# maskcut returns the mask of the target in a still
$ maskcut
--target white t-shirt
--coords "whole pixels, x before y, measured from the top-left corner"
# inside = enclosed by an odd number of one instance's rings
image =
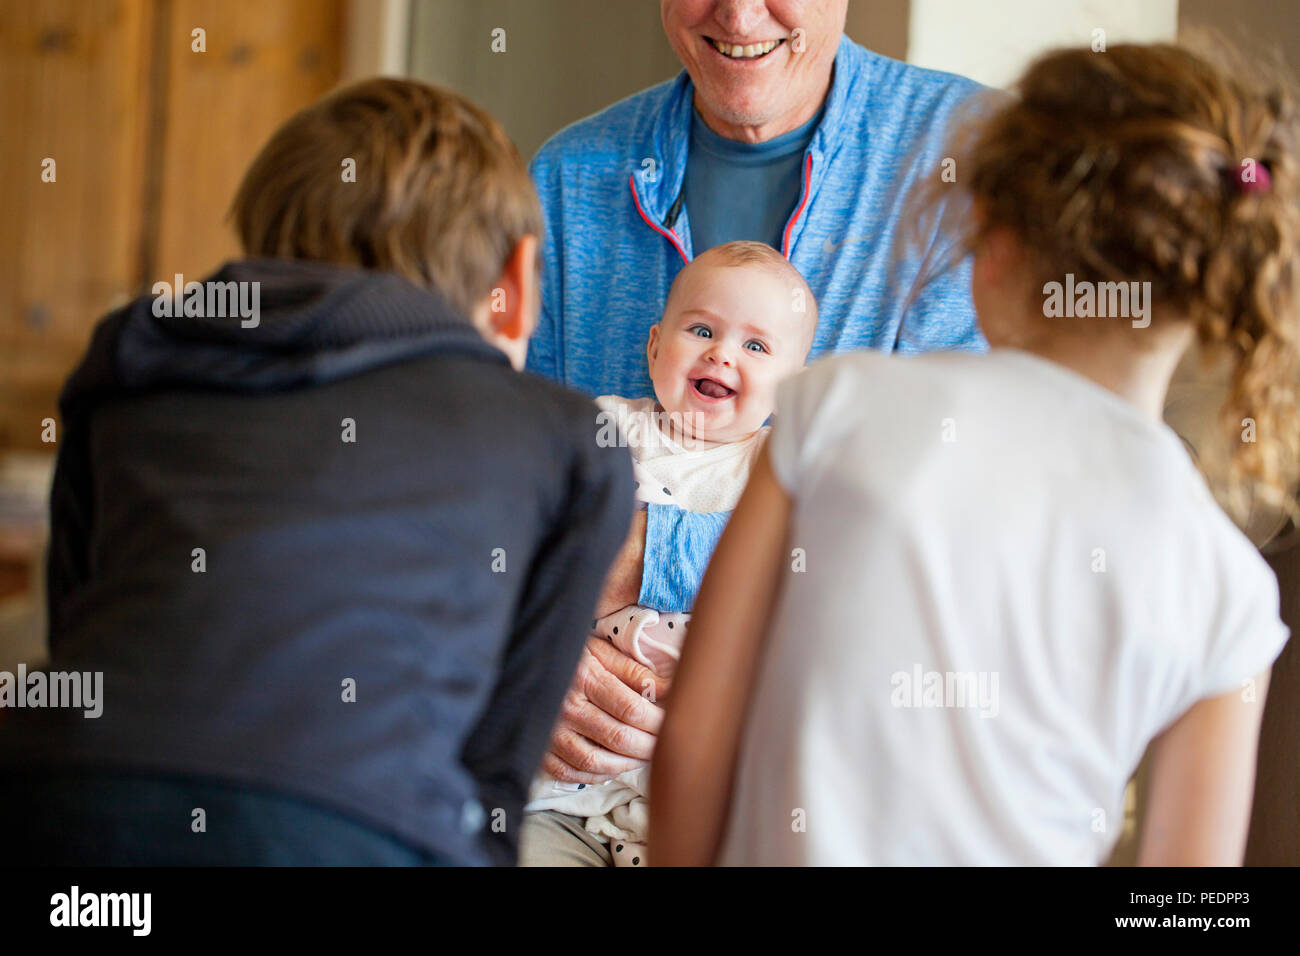
[[[774,473],[792,497],[792,572],[785,574],[746,722],[722,863],[774,865],[1094,864],[1105,860],[1122,828],[1122,793],[1148,742],[1200,699],[1231,691],[1270,666],[1286,641],[1274,575],[1260,555],[1216,505],[1176,434],[1087,378],[1028,353],[998,349],[985,356],[944,352],[908,359],[859,352],[822,360],[778,388],[778,418],[768,442]]]

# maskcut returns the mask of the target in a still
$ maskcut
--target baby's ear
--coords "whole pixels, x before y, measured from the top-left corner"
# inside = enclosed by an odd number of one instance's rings
[[[650,327],[647,345],[647,364],[652,367],[657,357],[660,329],[660,324],[656,323]]]

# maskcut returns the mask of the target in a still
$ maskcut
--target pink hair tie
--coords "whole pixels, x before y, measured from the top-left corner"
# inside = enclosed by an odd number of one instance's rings
[[[1260,194],[1270,192],[1272,187],[1271,175],[1265,164],[1253,160],[1248,167],[1244,159],[1238,166],[1236,178],[1236,185],[1239,192],[1245,194]],[[1247,178],[1247,175],[1251,170],[1254,174],[1253,178]]]

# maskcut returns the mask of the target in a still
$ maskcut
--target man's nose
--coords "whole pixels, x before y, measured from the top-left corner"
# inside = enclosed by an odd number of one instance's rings
[[[758,39],[749,35],[766,14],[766,0],[719,0],[715,10],[715,20],[736,39]]]

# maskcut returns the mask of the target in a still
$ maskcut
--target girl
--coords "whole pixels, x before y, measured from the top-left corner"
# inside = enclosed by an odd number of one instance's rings
[[[659,742],[652,788],[652,864],[1098,864],[1120,835],[1124,785],[1152,740],[1152,782],[1139,862],[1150,864],[1239,864],[1247,833],[1257,739],[1269,670],[1286,640],[1273,573],[1218,506],[1161,413],[1171,374],[1193,340],[1228,351],[1235,371],[1225,419],[1239,435],[1226,475],[1239,496],[1286,497],[1297,447],[1296,354],[1300,276],[1296,108],[1284,89],[1258,89],[1179,46],[1155,45],[1052,53],[1033,65],[1019,85],[1019,97],[994,109],[958,156],[956,185],[974,212],[963,249],[974,254],[973,298],[991,353],[898,359],[867,352],[827,359],[780,387],[777,423],[708,569]]]

